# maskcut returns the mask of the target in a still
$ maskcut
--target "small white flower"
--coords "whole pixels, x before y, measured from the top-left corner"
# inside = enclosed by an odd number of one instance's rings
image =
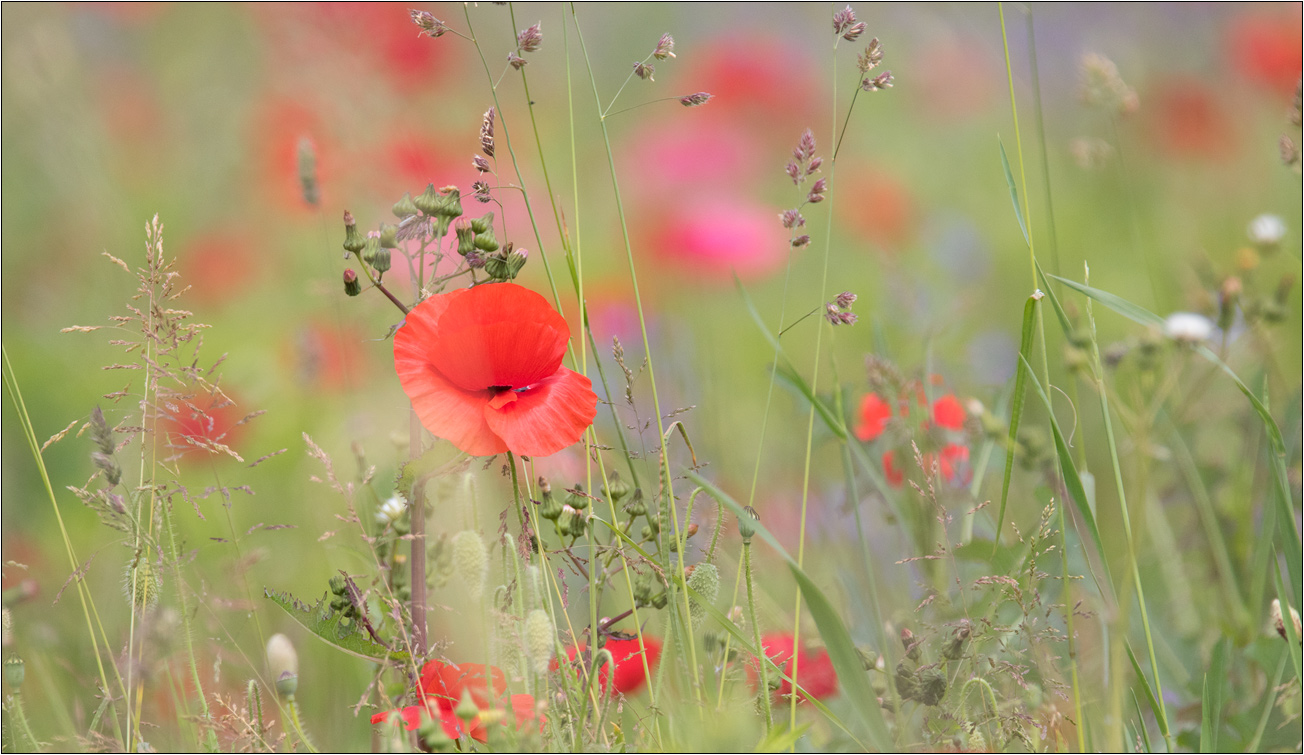
[[[1180,312],[1170,315],[1164,322],[1164,335],[1180,343],[1191,344],[1199,343],[1208,339],[1212,333],[1214,325],[1207,317],[1193,313]]]
[[[400,518],[406,509],[407,503],[402,495],[396,494],[384,502],[376,512],[376,521],[382,526],[395,522]]]
[[[1264,246],[1271,246],[1280,243],[1287,233],[1287,227],[1284,221],[1278,216],[1270,214],[1261,214],[1252,220],[1248,227],[1247,232],[1249,239],[1256,244]]]

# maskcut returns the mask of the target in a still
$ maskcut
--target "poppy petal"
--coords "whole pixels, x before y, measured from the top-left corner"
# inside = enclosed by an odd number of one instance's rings
[[[498,407],[485,406],[484,417],[490,430],[503,440],[506,446],[517,454],[531,456],[548,456],[577,442],[596,417],[597,396],[592,389],[590,379],[566,368],[560,368],[551,376],[518,393],[517,400]]]
[[[453,383],[464,390],[479,390],[495,386],[522,388],[534,384],[555,373],[560,368],[570,334],[565,319],[554,310],[541,295],[518,285],[506,283],[473,287],[448,303],[438,319],[438,328],[427,344],[426,353],[431,364]]]
[[[933,417],[937,424],[945,428],[957,431],[962,431],[967,414],[965,409],[954,395],[948,394],[935,401],[933,407]]]
[[[400,381],[422,423],[432,434],[448,440],[461,450],[476,457],[506,452],[509,448],[485,421],[485,408],[493,393],[489,391],[465,391],[450,382],[437,370],[428,364],[418,364],[418,358],[404,354],[405,346],[396,340],[395,348],[397,369]]]

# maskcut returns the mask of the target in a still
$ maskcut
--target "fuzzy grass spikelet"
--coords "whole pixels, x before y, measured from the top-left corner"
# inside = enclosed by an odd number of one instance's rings
[[[452,540],[452,559],[454,570],[458,578],[465,586],[469,594],[477,598],[483,594],[488,577],[489,563],[487,550],[483,540],[476,531],[466,530],[457,534]]]

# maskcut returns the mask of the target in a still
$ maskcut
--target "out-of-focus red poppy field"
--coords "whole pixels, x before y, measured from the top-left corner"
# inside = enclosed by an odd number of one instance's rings
[[[5,750],[533,750],[1280,751],[1300,748],[1301,456],[1301,13],[1299,4],[943,5],[704,4],[64,3],[3,6],[3,550]]]

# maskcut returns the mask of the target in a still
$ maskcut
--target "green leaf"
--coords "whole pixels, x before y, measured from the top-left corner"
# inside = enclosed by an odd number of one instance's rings
[[[1091,505],[1053,410],[1049,397],[1036,377],[1027,361],[1021,356],[1021,363],[1047,410],[1057,453],[1063,473],[1065,486],[1085,523],[1095,545],[1097,554],[1106,571],[1109,584],[1113,584],[1101,537],[1093,514]]]
[[[382,663],[386,661],[404,662],[411,656],[405,651],[393,651],[371,640],[363,628],[350,624],[345,624],[343,614],[331,609],[325,596],[312,606],[307,605],[286,593],[282,593],[264,588],[265,596],[282,608],[289,616],[307,630],[329,644],[355,657]]]
[[[1272,561],[1274,565],[1272,569],[1275,578],[1277,594],[1281,607],[1284,628],[1286,633],[1286,641],[1293,669],[1298,680],[1304,680],[1301,664],[1301,639],[1296,631],[1290,611],[1292,606],[1288,599],[1288,594],[1282,581],[1279,569],[1275,567],[1277,560],[1275,552]]]
[[[1125,648],[1132,666],[1152,712],[1158,723],[1165,740],[1169,739],[1169,734],[1166,716],[1161,708],[1149,681],[1143,672],[1129,643],[1126,643]]]
[[[1164,319],[1153,313],[1116,295],[1086,285],[1072,280],[1051,274],[1046,276],[1099,302],[1118,313],[1142,325],[1156,327],[1162,329],[1164,325]]]
[[[1073,328],[1057,296],[1049,284],[1045,273],[1041,268],[1039,263],[1034,260],[1038,274],[1040,277],[1045,288],[1044,293],[1046,293],[1052,305],[1065,336],[1069,338],[1072,334]]]
[[[860,719],[874,748],[880,751],[894,750],[877,698],[870,683],[862,661],[843,622],[825,595],[782,547],[777,539],[757,520],[753,525],[758,535],[773,547],[789,566],[815,623],[837,674],[842,692],[852,704]],[[687,470],[686,475],[734,512],[735,516],[751,516],[731,497],[694,470]]]
[[[796,742],[811,728],[809,723],[799,724],[795,729],[781,728],[776,727],[757,744],[753,751],[760,753],[780,753],[794,749]]]
[[[1016,380],[1012,403],[1010,426],[1007,441],[1006,458],[1000,503],[996,525],[995,539],[999,543],[1005,515],[1015,453],[1017,432],[1024,408],[1027,377],[1032,374],[1026,359],[1031,355],[1033,338],[1035,330],[1035,310],[1039,296],[1033,295],[1028,298],[1024,309],[1020,350],[1020,361],[1016,374]]]
[[[1031,245],[1019,200],[1018,193],[1004,146],[1002,141],[998,138],[998,142],[1000,150],[1002,165],[1005,177],[1011,196],[1013,206],[1018,223],[1026,244]]]
[[[1205,676],[1202,696],[1200,753],[1218,752],[1218,734],[1220,725],[1223,695],[1226,671],[1225,669],[1228,641],[1224,636],[1215,646],[1209,669]]]
[[[1149,737],[1148,728],[1145,723],[1144,714],[1140,707],[1139,701],[1136,696],[1135,690],[1131,690],[1132,697],[1138,720],[1138,728],[1143,744],[1143,751],[1150,754],[1153,750]]]

